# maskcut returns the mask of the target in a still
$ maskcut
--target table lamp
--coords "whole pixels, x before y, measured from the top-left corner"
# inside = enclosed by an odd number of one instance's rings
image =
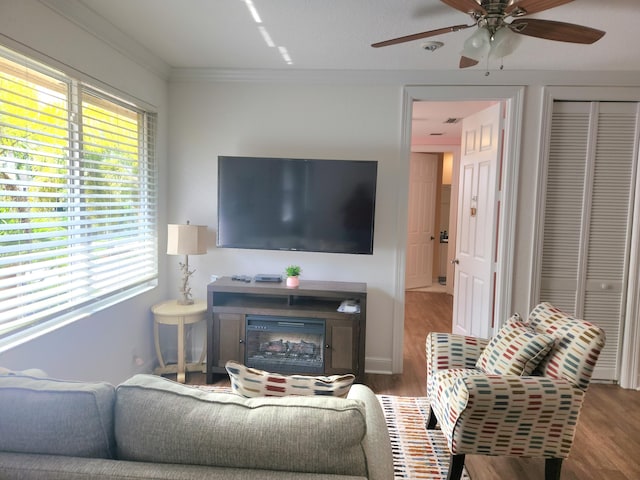
[[[187,220],[187,224],[168,224],[168,231],[167,254],[172,255],[184,255],[185,259],[184,263],[179,263],[181,269],[182,275],[179,291],[181,295],[177,302],[179,305],[189,305],[194,303],[189,284],[189,278],[196,270],[189,270],[188,255],[198,255],[207,253],[206,238],[207,226],[201,225],[191,225]]]

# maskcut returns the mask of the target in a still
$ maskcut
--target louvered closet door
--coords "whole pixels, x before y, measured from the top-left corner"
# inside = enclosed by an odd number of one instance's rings
[[[632,200],[638,137],[638,104],[623,102],[554,102],[549,155],[547,164],[543,243],[541,264],[540,301],[548,301],[569,312],[601,326],[607,334],[607,344],[599,359],[594,378],[605,380],[618,380],[618,354],[620,350],[624,319],[631,224]]]

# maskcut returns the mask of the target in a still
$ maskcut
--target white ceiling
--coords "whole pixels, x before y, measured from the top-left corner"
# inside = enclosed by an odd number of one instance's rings
[[[457,69],[463,42],[474,30],[470,29],[430,38],[444,42],[445,46],[432,53],[421,48],[423,40],[375,49],[370,44],[382,40],[458,24],[471,23],[470,17],[436,0],[252,0],[261,21],[260,26],[255,22],[244,0],[41,0],[46,4],[83,4],[112,24],[124,35],[136,41],[172,67],[243,69],[299,69],[448,70]],[[640,71],[640,57],[636,47],[640,4],[639,0],[576,0],[567,4],[535,14],[530,17],[581,24],[607,31],[606,35],[594,45],[581,45],[524,37],[517,54],[505,58],[504,68],[508,70],[549,70]],[[259,31],[258,26],[264,27],[277,47],[269,47]],[[292,60],[291,66],[284,61],[277,49],[281,46],[286,48]]]
[[[452,25],[472,23],[470,17],[436,0],[40,0],[121,50],[128,47],[140,58],[140,51],[168,69],[197,68],[209,69],[342,70],[457,70],[463,42],[474,30],[470,29],[417,41],[377,49],[370,46],[374,42]],[[606,35],[594,45],[581,45],[524,37],[515,54],[504,59],[504,70],[640,71],[640,57],[637,46],[640,0],[577,0],[530,17],[581,24],[607,31]],[[446,118],[463,116],[482,107],[483,103],[459,103],[433,104],[414,109],[414,130],[416,135],[426,136],[433,132],[455,137],[461,124],[442,124]],[[421,47],[428,39],[444,42],[444,46],[432,53]],[[496,69],[501,65],[483,63],[468,70]],[[253,3],[260,22],[256,22],[246,3]],[[260,29],[265,30],[275,45],[269,47]],[[292,62],[288,64],[279,47],[285,48]]]
[[[460,141],[462,126],[461,119],[487,108],[496,102],[490,101],[441,102],[414,102],[412,113],[412,145],[457,145]],[[455,123],[450,123],[454,120],[459,120]]]

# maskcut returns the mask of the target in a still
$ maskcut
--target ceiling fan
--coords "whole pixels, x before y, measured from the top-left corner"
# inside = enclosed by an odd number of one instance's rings
[[[486,56],[501,58],[514,52],[520,38],[517,34],[570,43],[591,44],[603,37],[605,32],[594,28],[563,22],[529,18],[524,17],[568,3],[574,0],[439,0],[447,5],[471,16],[473,23],[469,25],[465,24],[451,26],[378,42],[370,46],[377,48],[417,40],[477,26],[478,28],[465,42],[459,65],[462,69],[478,64],[480,60]]]

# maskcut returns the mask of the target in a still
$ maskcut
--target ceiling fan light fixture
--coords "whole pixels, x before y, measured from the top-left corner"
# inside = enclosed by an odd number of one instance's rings
[[[462,56],[478,61],[488,55],[491,48],[491,36],[487,28],[479,27],[464,43],[462,52]]]
[[[496,31],[491,40],[490,57],[495,58],[503,58],[513,53],[519,45],[523,37],[514,33],[507,27],[503,27]]]
[[[487,59],[487,69],[489,59],[501,59],[515,52],[519,42],[523,36],[580,44],[593,44],[605,35],[604,31],[581,25],[553,20],[529,18],[529,15],[545,11],[575,0],[439,0],[443,3],[452,8],[471,16],[473,23],[450,26],[408,35],[374,43],[370,46],[375,48],[389,46],[422,39],[475,27],[476,31],[465,40],[460,58],[459,68],[468,68],[476,65],[482,60]],[[432,44],[424,44],[423,49],[433,51],[437,48]],[[243,0],[248,3],[254,0]]]

